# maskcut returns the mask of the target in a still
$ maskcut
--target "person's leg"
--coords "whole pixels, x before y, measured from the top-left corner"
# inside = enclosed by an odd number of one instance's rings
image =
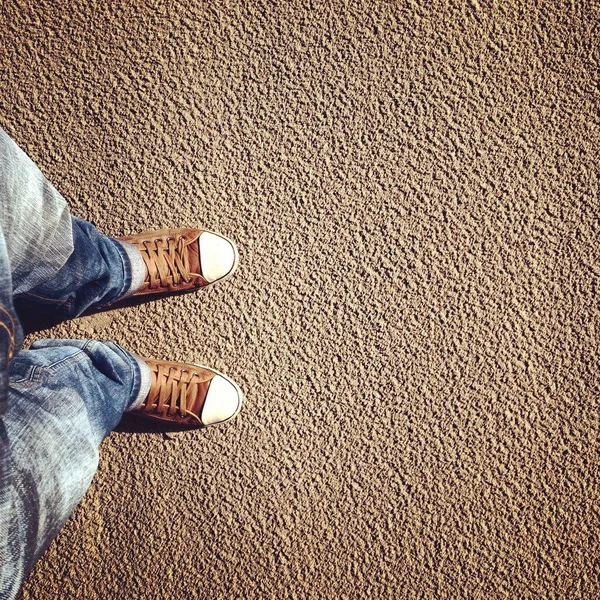
[[[4,425],[6,442],[4,459],[11,475],[0,492],[4,496],[7,510],[0,524],[5,531],[6,548],[0,568],[0,598],[13,598],[36,561],[59,531],[85,493],[96,471],[100,443],[118,423],[125,411],[171,425],[197,427],[224,423],[235,417],[241,407],[242,393],[236,384],[216,371],[193,364],[143,359],[110,342],[75,340],[42,340],[16,355],[9,367],[9,405],[0,423]]]
[[[21,329],[13,309],[10,269],[6,257],[6,247],[3,236],[0,230],[0,598],[8,597],[2,593],[5,588],[3,584],[5,566],[4,559],[9,553],[9,541],[13,534],[13,505],[11,488],[12,482],[12,464],[10,458],[9,445],[4,421],[8,406],[8,366],[16,349],[21,343]]]
[[[27,319],[29,311],[39,310],[59,319],[69,319],[80,315],[88,310],[103,308],[123,298],[137,289],[143,283],[145,268],[139,252],[132,247],[128,248],[116,240],[99,232],[91,223],[72,216],[70,232],[73,240],[73,251],[63,266],[51,278],[40,278],[36,275],[37,282],[30,288],[31,277],[24,288],[22,280],[16,279],[15,304],[22,318]],[[137,253],[137,263],[134,257],[133,252]]]
[[[70,316],[95,302],[109,301],[135,282],[127,249],[137,258],[139,271],[146,269],[138,251],[101,236],[90,224],[73,220],[63,198],[47,181],[33,163],[4,132],[0,131],[0,599],[15,597],[24,576],[82,496],[93,474],[99,442],[119,419],[134,390],[139,386],[140,402],[150,381],[149,369],[132,356],[114,346],[97,343],[46,342],[34,345],[30,351],[21,351],[22,329],[13,302],[32,294],[36,312],[45,307],[53,311],[60,307],[63,316]]]
[[[8,260],[12,277],[12,293],[17,304],[50,313],[56,317],[65,318],[76,316],[89,309],[109,304],[139,289],[143,284],[146,268],[140,253],[134,246],[102,234],[90,223],[71,216],[65,200],[47,180],[27,155],[0,128],[0,229],[4,235]],[[19,310],[21,314],[27,315],[27,310]]]
[[[222,422],[234,416],[242,402],[238,387],[214,372],[191,365],[153,364],[153,368],[116,345],[97,342],[49,341],[35,343],[29,351],[21,351],[22,331],[13,306],[13,298],[65,318],[114,302],[128,293],[170,290],[179,278],[193,277],[186,285],[199,287],[232,273],[238,257],[230,247],[196,229],[193,244],[183,230],[175,241],[167,233],[164,242],[153,234],[134,239],[130,245],[100,234],[93,225],[71,217],[64,201],[22,151],[0,129],[0,343],[0,598],[14,598],[23,578],[82,497],[95,471],[99,443],[119,420],[124,409],[137,407],[145,416],[176,423],[202,425]]]
[[[66,262],[73,251],[73,238],[71,228],[71,216],[64,199],[45,178],[33,162],[13,141],[5,132],[0,129],[0,229],[3,233],[6,244],[6,252],[13,280],[13,292],[17,294],[25,292],[34,287],[41,281],[53,277]]]
[[[108,306],[130,295],[150,295],[191,291],[227,278],[236,270],[238,259],[237,250],[233,242],[215,233],[199,229],[176,229],[149,231],[118,239],[102,234],[91,223],[70,216],[66,202],[23,151],[0,128],[0,229],[5,236],[13,282],[13,293],[19,314],[24,318],[35,312],[49,313],[56,319],[68,319],[88,311]]]
[[[9,450],[11,480],[4,490],[10,510],[7,539],[8,547],[0,573],[0,598],[13,598],[24,578],[84,495],[96,470],[100,443],[119,421],[124,411],[138,406],[146,397],[151,384],[149,370],[139,359],[115,344],[95,341],[45,340],[32,345],[30,350],[20,352],[10,364],[9,405],[3,419]]]

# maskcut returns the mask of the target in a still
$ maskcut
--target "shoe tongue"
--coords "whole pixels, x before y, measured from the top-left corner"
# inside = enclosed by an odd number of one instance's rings
[[[199,237],[189,244],[188,249],[189,267],[191,273],[202,274],[201,269],[200,260],[199,241]]]

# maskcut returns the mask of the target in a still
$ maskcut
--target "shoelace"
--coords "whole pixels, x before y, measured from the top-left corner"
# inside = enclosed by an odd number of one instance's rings
[[[181,417],[190,417],[202,424],[198,415],[207,392],[209,381],[202,381],[197,374],[186,369],[180,369],[169,365],[151,365],[151,387],[147,398],[142,407],[143,410],[169,416],[175,416],[178,412]]]
[[[185,237],[181,236],[176,240],[170,237],[166,242],[162,240],[145,241],[140,249],[148,271],[148,283],[151,290],[160,287],[178,286],[181,282],[189,283],[193,276],[200,276],[190,272],[189,256]]]

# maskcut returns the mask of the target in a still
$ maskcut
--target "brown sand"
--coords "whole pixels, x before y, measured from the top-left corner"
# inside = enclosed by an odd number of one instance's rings
[[[24,599],[200,598],[345,599],[371,598],[518,599],[599,597],[599,246],[598,151],[600,147],[599,2],[449,2],[173,0],[59,1],[7,0],[1,4],[0,121],[70,201],[74,212],[116,236],[155,226],[202,225],[235,238],[240,246],[241,266],[236,278],[209,291],[78,320],[50,331],[51,336],[109,338],[145,355],[200,361],[232,375],[248,394],[245,408],[235,424],[205,431],[170,435],[128,429],[112,434],[102,446],[99,472],[83,502],[26,582]]]

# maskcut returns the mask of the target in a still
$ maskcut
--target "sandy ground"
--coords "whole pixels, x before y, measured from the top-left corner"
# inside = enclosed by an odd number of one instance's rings
[[[99,471],[83,502],[27,580],[24,599],[289,599],[571,599],[600,597],[599,286],[600,10],[599,2],[454,2],[171,0],[57,1],[0,1],[0,123],[34,159],[71,204],[73,211],[114,236],[171,225],[204,226],[237,240],[242,261],[236,278],[201,293],[83,318],[39,335],[112,339],[141,354],[209,364],[237,379],[247,395],[238,420],[222,428],[166,435],[127,424],[102,443]]]

